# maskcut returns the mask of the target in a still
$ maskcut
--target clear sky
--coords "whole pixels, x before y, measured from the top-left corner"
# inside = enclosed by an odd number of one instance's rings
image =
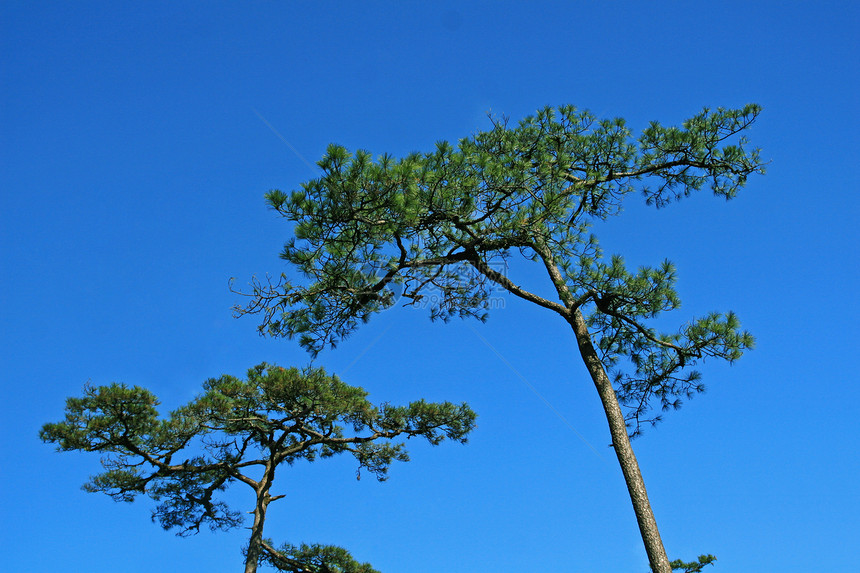
[[[621,252],[633,266],[674,260],[684,307],[671,318],[678,323],[711,310],[735,310],[759,345],[732,367],[715,363],[703,369],[708,390],[634,442],[670,558],[717,554],[716,571],[846,571],[857,566],[860,463],[856,427],[860,399],[855,363],[858,355],[858,79],[860,11],[856,2],[181,2],[6,2],[0,4],[0,340],[4,398],[0,484],[2,570],[34,572],[237,571],[246,530],[180,539],[150,523],[148,499],[122,505],[79,488],[99,467],[96,455],[58,454],[36,436],[42,423],[60,420],[65,399],[86,384],[119,381],[149,387],[170,410],[193,397],[205,379],[225,373],[240,375],[259,361],[304,366],[310,358],[295,342],[259,338],[253,318],[232,319],[228,278],[244,286],[253,276],[288,271],[277,255],[291,228],[265,207],[262,195],[271,188],[291,190],[316,173],[313,166],[329,142],[399,155],[488,128],[487,111],[518,119],[545,105],[573,104],[602,116],[624,116],[637,131],[653,120],[674,124],[706,107],[760,103],[765,111],[748,135],[771,165],[731,203],[705,193],[658,212],[631,195],[625,215],[597,230],[608,252]],[[413,462],[393,466],[389,482],[356,481],[350,460],[326,461],[284,471],[265,532],[277,541],[338,543],[386,573],[537,571],[647,571],[647,562],[597,396],[577,356],[569,327],[546,311],[508,299],[486,322],[429,323],[427,312],[396,307],[376,316],[338,349],[322,353],[316,363],[369,390],[374,401],[467,400],[481,417],[469,445],[412,446]],[[252,500],[238,487],[231,498],[248,510]]]

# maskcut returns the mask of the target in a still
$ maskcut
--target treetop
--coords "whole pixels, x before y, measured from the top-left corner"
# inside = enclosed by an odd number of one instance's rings
[[[708,186],[715,195],[731,200],[752,174],[765,172],[757,149],[748,149],[744,133],[754,122],[762,109],[752,103],[739,109],[705,109],[678,126],[665,127],[653,121],[636,139],[623,119],[599,119],[572,106],[542,109],[512,127],[507,119],[494,119],[492,129],[461,139],[456,146],[442,140],[433,151],[398,158],[331,145],[318,164],[323,174],[290,193],[272,189],[266,196],[269,206],[295,225],[280,256],[299,272],[295,279],[252,281],[248,305],[234,307],[237,314],[262,313],[261,333],[297,339],[312,355],[338,343],[374,314],[399,302],[429,307],[431,319],[488,318],[490,292],[496,287],[571,321],[577,313],[586,313],[607,366],[625,364],[634,374],[621,372],[617,388],[645,390],[659,383],[667,393],[664,408],[680,403],[673,397],[702,390],[695,373],[675,374],[709,355],[735,360],[754,340],[739,329],[735,315],[715,313],[682,326],[676,333],[657,333],[646,321],[680,306],[675,269],[670,261],[630,272],[619,254],[605,258],[591,225],[621,212],[623,200],[635,191],[659,208]],[[546,272],[552,296],[526,289],[507,273],[507,261],[517,253]],[[635,391],[631,405],[642,397]]]
[[[106,471],[91,478],[84,488],[88,491],[101,491],[120,501],[130,501],[142,493],[164,500],[153,515],[166,527],[179,527],[181,533],[193,533],[206,521],[214,528],[234,526],[240,517],[215,501],[213,495],[232,481],[255,482],[244,473],[250,468],[291,464],[300,459],[312,461],[342,453],[351,453],[362,467],[384,481],[391,462],[409,460],[404,445],[390,442],[395,437],[421,437],[436,445],[447,439],[465,443],[477,416],[466,404],[415,402],[402,406],[371,404],[363,388],[350,386],[319,368],[296,369],[262,364],[250,369],[245,380],[227,375],[206,380],[202,394],[163,418],[159,418],[156,397],[146,389],[116,383],[105,386],[85,386],[83,397],[67,399],[65,420],[44,425],[39,435],[43,441],[57,444],[60,451],[97,451],[105,454],[101,461]]]

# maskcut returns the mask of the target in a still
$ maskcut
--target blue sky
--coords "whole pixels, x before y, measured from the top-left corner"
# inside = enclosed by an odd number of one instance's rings
[[[78,489],[99,468],[96,456],[56,453],[36,437],[41,424],[61,418],[64,400],[90,382],[146,385],[171,409],[194,397],[204,379],[224,373],[239,375],[260,361],[303,366],[310,358],[295,342],[259,338],[253,318],[232,319],[228,279],[286,271],[277,255],[290,230],[262,201],[269,188],[292,189],[315,174],[312,166],[330,142],[400,155],[488,128],[487,111],[518,119],[545,105],[573,104],[602,116],[623,116],[637,130],[653,120],[674,124],[706,107],[760,103],[765,111],[748,135],[771,165],[730,203],[702,194],[658,212],[632,196],[623,216],[597,229],[607,252],[621,252],[632,265],[676,262],[683,307],[672,318],[678,323],[711,310],[735,310],[759,346],[732,367],[714,363],[703,369],[708,390],[634,443],[670,558],[716,553],[718,571],[844,571],[856,566],[860,469],[855,428],[860,398],[857,381],[858,206],[858,5],[853,2],[473,2],[45,3],[6,1],[0,10],[0,343],[5,399],[0,486],[4,569],[20,571],[218,571],[239,569],[245,529],[180,539],[150,523],[147,499],[126,505]],[[431,324],[425,311],[395,308],[376,316],[338,349],[322,353],[316,363],[369,390],[374,401],[404,402],[417,398],[469,402],[481,417],[469,445],[412,446],[413,461],[393,467],[389,482],[357,481],[348,459],[294,467],[280,477],[287,499],[272,505],[266,533],[277,540],[338,543],[386,573],[456,571],[647,571],[647,562],[595,391],[576,356],[569,328],[546,312],[509,299],[485,323]],[[250,497],[238,488],[230,498],[250,509]]]

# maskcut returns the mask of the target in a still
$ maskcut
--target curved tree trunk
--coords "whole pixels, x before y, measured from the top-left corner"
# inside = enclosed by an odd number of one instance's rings
[[[612,443],[622,470],[651,567],[653,573],[671,573],[671,567],[664,548],[650,504],[643,479],[628,435],[625,420],[610,380],[594,348],[583,316],[578,309],[573,312],[570,322],[575,334],[580,352],[600,397],[610,429]]]

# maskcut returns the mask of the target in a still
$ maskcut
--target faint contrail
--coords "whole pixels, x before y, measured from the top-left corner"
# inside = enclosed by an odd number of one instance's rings
[[[301,161],[310,168],[314,174],[318,174],[318,168],[312,164],[303,156],[299,153],[297,149],[278,132],[254,107],[250,107],[259,118],[282,142],[286,144]]]
[[[510,368],[522,382],[526,384],[536,396],[542,400],[546,406],[550,408],[579,438],[585,444],[601,459],[605,461],[601,455],[566,419],[547,399],[543,397],[529,381],[487,340],[470,324],[466,324],[484,344],[493,351],[500,360]]]
[[[345,369],[340,372],[343,374],[350,370],[381,338],[389,331],[392,325],[390,325],[381,333],[359,353],[349,365]]]

